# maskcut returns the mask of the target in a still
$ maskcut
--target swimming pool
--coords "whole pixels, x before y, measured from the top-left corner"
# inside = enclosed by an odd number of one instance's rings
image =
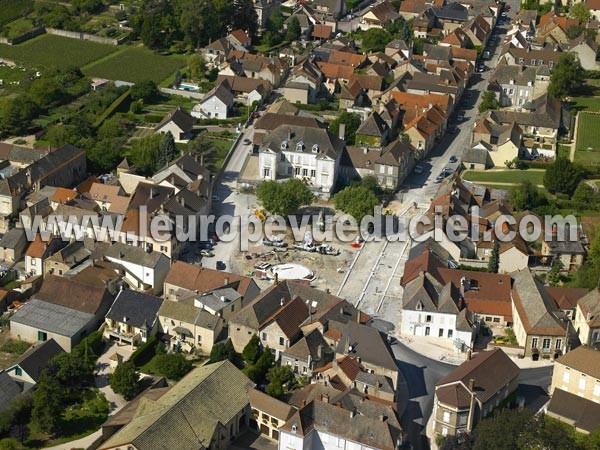
[[[199,90],[199,87],[195,85],[180,83],[178,87],[178,89],[192,92],[195,92]]]

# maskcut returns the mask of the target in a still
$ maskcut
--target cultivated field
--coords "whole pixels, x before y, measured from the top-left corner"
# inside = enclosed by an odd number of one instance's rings
[[[151,80],[159,83],[174,74],[177,69],[185,66],[185,57],[176,55],[168,56],[159,55],[148,49],[141,47],[124,47],[108,57],[87,66],[83,70],[86,75],[114,80],[120,80],[134,83],[150,79]]]
[[[578,121],[575,160],[577,162],[583,163],[596,162],[600,162],[600,114],[594,114],[583,111],[579,113]]]
[[[59,36],[45,34],[21,44],[13,46],[5,45],[0,44],[0,57],[9,59],[27,65],[38,67],[61,67],[74,66],[81,67],[92,62],[104,57],[112,52],[116,51],[116,47],[107,45],[67,38]]]

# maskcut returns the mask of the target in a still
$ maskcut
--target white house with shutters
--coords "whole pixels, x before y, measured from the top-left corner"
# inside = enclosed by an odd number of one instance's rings
[[[327,198],[331,195],[337,180],[341,156],[345,145],[344,141],[324,129],[285,125],[281,125],[265,137],[259,151],[259,172],[258,176],[260,181],[275,180],[283,180],[293,178],[301,179],[308,185],[315,194]]]

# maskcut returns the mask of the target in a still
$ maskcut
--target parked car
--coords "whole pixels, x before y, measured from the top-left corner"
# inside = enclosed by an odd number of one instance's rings
[[[499,21],[498,19],[497,25],[502,26],[503,25],[503,21],[500,19]]]
[[[419,164],[417,164],[414,169],[414,173],[417,174],[421,174],[423,171],[423,167]]]
[[[211,197],[213,201],[220,201],[220,197],[216,195],[212,195],[212,197]]]
[[[440,175],[439,176],[438,175],[434,181],[435,184],[437,184],[441,183],[444,179],[446,177],[444,177]]]
[[[224,271],[226,268],[226,264],[222,261],[220,260],[216,262],[216,269],[219,270]]]
[[[242,141],[243,145],[250,145],[251,143],[250,139],[246,138]]]
[[[459,112],[457,116],[457,121],[459,121],[459,122],[464,120],[464,112]]]
[[[200,255],[204,257],[213,257],[214,255],[215,254],[211,251],[207,250],[201,250]]]
[[[455,155],[452,155],[449,160],[450,163],[454,163],[457,162],[457,159]]]

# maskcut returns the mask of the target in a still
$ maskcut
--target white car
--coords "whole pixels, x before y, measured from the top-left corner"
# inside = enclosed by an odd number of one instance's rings
[[[457,121],[460,121],[464,120],[464,114],[465,113],[462,112],[458,113],[457,117]]]

